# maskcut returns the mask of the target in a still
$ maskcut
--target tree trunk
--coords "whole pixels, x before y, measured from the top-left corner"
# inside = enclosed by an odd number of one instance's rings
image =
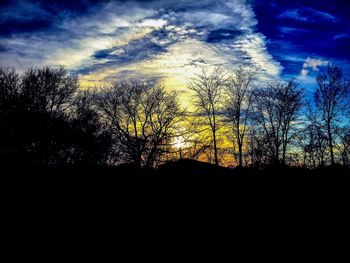
[[[138,154],[137,158],[136,159],[136,166],[139,168],[143,167],[142,166],[142,158],[141,154]]]
[[[282,165],[285,166],[286,164],[286,147],[287,146],[283,145],[282,154]]]
[[[279,165],[280,156],[280,152],[279,149],[280,151],[280,146],[278,142],[275,142],[275,149],[274,164],[275,166]]]
[[[242,143],[240,142],[238,142],[239,156],[239,167],[242,167],[243,165],[243,161],[242,158],[243,160],[242,151]]]
[[[213,130],[213,134],[214,150],[214,159],[215,165],[219,165],[218,157],[217,146],[216,136],[216,132],[217,131]]]
[[[328,135],[329,143],[331,158],[331,164],[334,165],[335,163],[334,158],[333,145],[332,136],[330,124],[330,122],[329,120],[327,125]]]

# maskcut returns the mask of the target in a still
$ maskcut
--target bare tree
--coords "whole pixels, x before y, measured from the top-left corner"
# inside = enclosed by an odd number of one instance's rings
[[[271,158],[274,163],[278,163],[281,161],[284,166],[286,162],[286,155],[288,146],[295,135],[295,130],[298,126],[297,122],[298,122],[300,115],[300,110],[302,106],[302,91],[298,88],[296,83],[292,80],[286,83],[281,81],[272,81],[268,82],[266,87],[260,88],[254,92],[254,120],[264,132],[265,134],[264,138],[268,140],[268,146],[271,151]]]
[[[246,70],[241,67],[239,67],[233,74],[229,79],[226,86],[226,93],[228,98],[225,106],[225,110],[227,118],[227,121],[231,124],[231,128],[233,133],[234,140],[237,145],[238,149],[238,163],[239,167],[243,167],[243,147],[245,140],[245,138],[249,124],[248,123],[251,113],[252,96],[252,92],[256,78],[256,72],[254,71]]]
[[[68,162],[71,157],[70,153],[73,146],[74,132],[71,126],[70,117],[67,110],[71,105],[75,93],[79,86],[77,77],[69,76],[63,68],[54,69],[56,68],[45,67],[40,69],[30,69],[21,75],[17,74],[14,70],[4,69],[0,69],[0,123],[1,143],[5,153],[5,157],[11,161],[16,162],[21,162],[29,164],[40,164],[57,165]]]
[[[48,67],[45,67],[41,69],[31,69],[26,72],[25,73],[22,79],[21,88],[21,93],[24,99],[23,104],[29,110],[33,112],[46,112],[51,115],[58,114],[62,114],[69,106],[73,99],[73,95],[79,89],[79,82],[77,77],[68,75],[65,69],[61,67],[57,69]]]
[[[95,95],[95,104],[102,118],[109,127],[113,130],[116,140],[116,148],[123,154],[125,160],[134,162],[136,165],[151,168],[160,160],[162,155],[171,147],[172,140],[175,135],[175,126],[177,119],[181,116],[181,112],[179,108],[176,93],[166,93],[162,87],[140,82],[126,82],[121,81],[115,83],[110,87],[101,88]]]
[[[304,164],[314,168],[318,166],[324,166],[325,164],[326,150],[328,142],[327,137],[323,130],[321,126],[317,125],[317,123],[311,123],[303,129],[302,134],[303,138],[301,139],[302,147],[304,154]]]
[[[16,115],[16,109],[18,105],[17,100],[18,102],[20,91],[20,76],[14,69],[0,68],[0,163],[7,162],[10,156],[19,155],[15,152],[18,148],[18,139],[15,133],[17,130],[15,126],[16,121],[14,120]]]
[[[85,90],[78,92],[70,109],[71,111],[71,126],[74,130],[75,136],[72,149],[71,150],[71,163],[76,164],[93,165],[91,164],[103,165],[111,162],[115,156],[112,152],[111,145],[112,147],[112,138],[110,130],[101,123],[97,112],[94,106],[94,94],[89,91]]]
[[[0,113],[4,113],[14,106],[12,102],[19,96],[20,92],[20,77],[18,73],[13,69],[4,68],[0,68],[0,105],[1,111]]]
[[[333,136],[336,128],[343,114],[349,106],[349,102],[350,82],[343,79],[341,70],[333,64],[328,64],[325,72],[320,73],[317,77],[318,86],[314,94],[314,98],[316,106],[320,113],[324,128],[326,129],[328,138],[329,149],[331,160],[331,164],[334,165],[335,163],[334,152],[334,140]]]
[[[269,164],[270,160],[271,152],[271,148],[269,145],[270,140],[266,135],[264,131],[259,126],[255,125],[253,125],[248,131],[247,144],[247,148],[248,160],[245,162],[251,164],[249,165],[256,168],[260,168]]]
[[[338,150],[340,154],[341,159],[344,166],[350,166],[350,126],[339,129],[338,132],[337,132],[340,138],[340,142],[337,146]]]
[[[186,157],[192,159],[196,159],[200,158],[204,154],[211,149],[212,145],[211,140],[211,136],[203,132],[203,128],[198,123],[197,117],[192,114],[186,114],[186,116],[183,120],[181,127],[181,132],[180,137],[182,141],[182,145],[180,147],[180,158]]]
[[[217,141],[218,141],[217,135],[217,131],[221,128],[221,126],[218,120],[218,116],[223,108],[223,89],[226,81],[222,67],[217,67],[210,71],[206,68],[201,68],[201,72],[194,77],[188,85],[189,89],[194,92],[194,104],[196,108],[197,118],[203,117],[204,121],[203,125],[209,127],[212,137],[214,152],[214,161],[217,166],[219,164],[218,151]]]
[[[301,147],[303,154],[303,160],[304,166],[308,166],[314,168],[318,166],[325,166],[328,156],[327,152],[328,144],[328,140],[327,136],[326,131],[323,127],[322,123],[320,120],[319,115],[312,101],[308,101],[304,119],[303,127],[301,131],[298,136],[299,142],[299,146]]]

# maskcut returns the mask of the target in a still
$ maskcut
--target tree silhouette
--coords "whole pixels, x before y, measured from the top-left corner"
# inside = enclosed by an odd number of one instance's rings
[[[350,166],[350,82],[343,78],[341,70],[332,64],[328,64],[326,69],[318,74],[317,81],[318,86],[314,93],[314,100],[304,105],[303,91],[294,80],[286,81],[261,81],[257,87],[257,72],[240,67],[228,78],[221,67],[204,68],[187,84],[193,93],[193,102],[195,110],[186,112],[179,107],[177,92],[168,92],[160,85],[139,81],[117,81],[108,86],[81,91],[78,78],[69,74],[64,68],[47,67],[30,69],[20,74],[14,69],[0,68],[0,166],[25,167],[98,167],[124,165],[137,171],[150,171],[167,161],[185,157],[199,160],[207,157],[214,165],[194,161],[182,160],[182,165],[195,165],[198,169],[216,167],[212,171],[225,171],[217,166],[221,157],[222,163],[231,151],[225,148],[225,136],[219,136],[219,132],[232,131],[233,139],[230,143],[237,147],[236,162],[240,168],[235,171],[240,172],[251,169],[255,171],[282,167],[287,171],[287,167],[303,167],[304,171],[327,171],[327,164],[335,165],[333,170]],[[224,165],[234,165],[227,161]],[[167,167],[176,167],[175,163]]]
[[[350,127],[348,126],[349,127],[344,127],[338,130],[338,132],[337,132],[340,139],[340,143],[337,146],[340,156],[342,163],[345,166],[350,166]]]
[[[97,154],[106,148],[96,131],[99,124],[96,118],[87,107],[80,103],[75,110],[73,106],[76,96],[76,92],[79,87],[78,78],[68,75],[63,68],[52,68],[47,67],[40,69],[30,69],[22,75],[17,74],[14,70],[0,69],[0,90],[1,94],[0,105],[1,109],[0,114],[1,125],[0,130],[0,150],[1,160],[4,164],[19,163],[30,165],[41,165],[60,166],[69,164],[88,163],[100,163],[101,158]]]
[[[298,88],[296,83],[292,80],[286,83],[281,81],[272,81],[268,82],[266,87],[260,88],[254,91],[254,115],[253,117],[255,122],[262,130],[265,134],[264,138],[267,140],[269,148],[271,152],[271,156],[273,163],[278,164],[281,160],[282,165],[286,165],[286,158],[287,148],[291,141],[296,135],[295,131],[300,116],[300,112],[302,105],[302,91]]]
[[[243,67],[239,67],[238,69],[234,71],[232,76],[229,79],[225,87],[226,93],[228,98],[226,102],[225,109],[227,121],[231,124],[231,129],[232,129],[235,141],[238,147],[238,164],[241,168],[243,165],[243,146],[245,141],[245,137],[249,126],[249,120],[251,116],[253,94],[252,92],[255,85],[254,82],[256,79],[256,73],[257,72],[243,69]]]
[[[325,165],[326,149],[328,143],[327,136],[321,127],[315,123],[311,123],[304,128],[302,132],[305,141],[302,145],[304,154],[304,166],[307,162],[311,167],[323,166]]]
[[[220,112],[223,108],[223,89],[225,85],[226,79],[223,71],[221,67],[216,67],[211,72],[206,68],[201,68],[201,72],[195,76],[188,85],[189,89],[191,89],[194,93],[193,97],[198,119],[202,116],[204,117],[204,125],[209,127],[212,135],[213,144],[214,152],[214,161],[217,166],[219,163],[218,153],[217,138],[217,132],[221,127],[220,123],[218,120],[218,116]]]
[[[75,98],[72,107],[74,115],[71,122],[75,133],[74,148],[72,160],[75,164],[86,165],[97,164],[101,165],[110,163],[113,159],[112,144],[112,139],[111,132],[108,128],[104,127],[100,121],[100,117],[94,107],[93,93],[86,91],[80,91]]]
[[[336,164],[335,163],[334,152],[334,137],[335,131],[340,122],[343,115],[349,107],[350,87],[350,82],[343,79],[341,70],[333,64],[328,64],[325,72],[321,72],[317,77],[317,82],[318,86],[314,94],[314,98],[317,109],[320,113],[323,126],[327,132],[330,156],[332,165]]]
[[[139,167],[143,166],[149,168],[153,168],[160,159],[162,155],[168,151],[174,137],[176,120],[181,116],[176,93],[167,94],[162,87],[142,82],[124,82],[116,82],[110,87],[105,87],[98,90],[95,94],[95,104],[105,124],[113,131],[116,149],[121,153],[121,157],[126,161],[132,161]]]

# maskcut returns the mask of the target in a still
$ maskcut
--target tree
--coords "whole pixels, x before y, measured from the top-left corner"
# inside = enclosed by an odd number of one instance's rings
[[[308,163],[310,167],[324,166],[325,163],[326,149],[328,141],[323,129],[317,123],[313,122],[308,125],[304,128],[302,134],[306,141],[302,144],[304,155],[304,164]]]
[[[56,68],[45,67],[41,69],[29,69],[22,78],[21,85],[21,94],[23,98],[22,104],[28,111],[35,112],[46,112],[51,116],[55,116],[65,114],[67,109],[73,100],[75,92],[79,89],[79,82],[77,77],[68,75],[64,67]]]
[[[271,81],[267,83],[266,87],[260,88],[254,91],[254,117],[253,115],[254,121],[262,130],[265,134],[271,154],[271,158],[273,163],[277,164],[281,162],[284,166],[286,163],[286,158],[287,148],[296,134],[295,130],[298,126],[298,122],[300,115],[300,110],[302,106],[302,90],[298,88],[296,83],[292,80],[287,82],[277,81]]]
[[[0,100],[1,114],[1,155],[5,155],[2,160],[17,163],[56,165],[66,163],[71,159],[70,154],[73,143],[72,130],[68,109],[79,86],[77,77],[69,76],[63,68],[58,69],[46,67],[41,69],[31,69],[27,71],[22,75],[17,74],[14,70],[0,69],[0,92],[2,96]]]
[[[320,122],[319,115],[312,101],[308,101],[306,110],[302,129],[298,136],[299,141],[299,145],[303,152],[303,160],[304,166],[308,166],[314,168],[318,166],[324,166],[328,157],[327,153],[328,141],[327,136],[325,130],[322,126],[322,123]]]
[[[238,166],[241,167],[243,166],[243,147],[245,140],[245,138],[249,124],[248,122],[251,114],[252,94],[254,83],[256,79],[256,72],[254,71],[245,70],[240,66],[233,74],[229,79],[226,86],[226,93],[228,98],[225,107],[227,121],[231,124],[231,128],[233,132],[235,142],[238,147]]]
[[[338,146],[337,147],[340,154],[341,159],[344,166],[350,166],[350,126],[346,127],[339,129],[337,133],[338,133],[340,138],[340,142]]]
[[[334,140],[333,135],[337,127],[342,120],[341,119],[344,113],[349,105],[350,82],[345,80],[342,75],[342,72],[339,68],[332,64],[328,64],[325,72],[322,72],[316,77],[318,86],[314,94],[315,105],[320,113],[323,125],[327,132],[328,141],[331,163],[333,165],[335,164],[334,151]]]
[[[31,69],[27,70],[22,76],[21,80],[19,104],[21,108],[22,121],[25,126],[25,133],[21,137],[25,139],[26,154],[31,163],[54,165],[60,165],[67,164],[71,158],[70,154],[73,143],[72,129],[70,121],[69,110],[75,94],[79,87],[78,77],[74,76],[70,76],[63,67],[58,68],[44,67],[45,68]]]
[[[221,127],[221,126],[218,120],[218,116],[223,108],[223,92],[222,92],[225,85],[226,79],[223,71],[221,67],[216,67],[210,72],[205,68],[201,68],[201,72],[192,79],[188,85],[189,89],[193,91],[194,95],[194,102],[195,108],[197,115],[195,118],[203,117],[205,126],[209,127],[212,137],[214,152],[214,161],[217,166],[219,163],[218,155],[217,138],[217,132]]]
[[[95,104],[103,121],[113,132],[115,140],[115,148],[123,155],[122,158],[126,161],[131,161],[140,167],[152,168],[160,161],[162,156],[168,151],[173,139],[175,135],[175,126],[176,122],[181,115],[178,104],[176,93],[166,93],[163,87],[142,82],[129,82],[122,81],[114,83],[111,87],[106,87],[102,88],[95,93]]]
[[[111,133],[108,127],[104,127],[100,121],[98,113],[94,107],[93,93],[86,91],[80,91],[74,99],[71,109],[73,111],[71,123],[72,128],[73,142],[71,162],[74,164],[93,165],[95,164],[102,165],[109,163],[113,158],[111,146],[112,142]]]
[[[15,136],[16,131],[14,128],[16,123],[14,120],[16,115],[16,110],[18,106],[18,101],[20,89],[20,77],[18,73],[13,69],[0,68],[0,162],[7,163],[17,155],[15,151],[19,148],[14,146],[17,144],[18,146],[18,141],[16,141]]]
[[[19,94],[20,90],[20,77],[18,73],[13,69],[4,68],[0,68],[0,103],[1,113],[9,112],[15,105],[11,102],[15,100],[16,100]]]
[[[247,152],[249,159],[248,158],[247,163],[249,162],[250,166],[257,168],[261,168],[270,164],[271,158],[270,156],[272,156],[271,151],[270,143],[270,138],[267,137],[265,131],[261,129],[262,128],[256,125],[252,125],[252,127],[250,127],[248,131],[247,144]]]

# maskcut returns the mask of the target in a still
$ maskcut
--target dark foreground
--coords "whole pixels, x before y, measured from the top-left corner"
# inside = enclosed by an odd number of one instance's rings
[[[248,202],[257,205],[262,209],[265,205],[277,202],[280,207],[287,207],[298,199],[300,205],[312,208],[316,203],[329,206],[349,200],[350,173],[349,168],[339,167],[327,167],[311,170],[296,168],[270,168],[262,170],[250,169],[231,169],[191,160],[181,160],[160,166],[158,170],[150,171],[136,168],[130,165],[124,165],[117,167],[31,167],[17,166],[7,170],[3,169],[1,186],[7,200],[33,204],[44,202],[49,207],[64,200],[66,205],[77,207],[88,204],[97,206],[109,204],[111,211],[117,211],[117,204],[125,204],[132,200],[137,204],[148,205],[161,202],[169,206],[169,197],[176,203],[180,200],[185,200],[185,204],[192,206],[194,202],[216,205],[226,201],[230,203],[225,209],[230,212],[233,204],[242,204]]]
[[[177,178],[181,179],[190,178],[225,178],[229,179],[242,178],[259,178],[263,179],[294,178],[350,178],[350,168],[341,166],[325,167],[314,169],[291,167],[270,167],[262,169],[246,168],[228,168],[220,166],[216,166],[209,163],[186,159],[179,160],[160,165],[158,169],[150,170],[138,168],[130,164],[126,164],[118,166],[64,166],[60,167],[38,166],[13,165],[3,167],[3,174],[7,177],[12,175],[17,176],[27,176],[32,178],[36,176],[55,177],[61,177],[63,178],[68,176],[72,178],[79,177],[112,178]]]

